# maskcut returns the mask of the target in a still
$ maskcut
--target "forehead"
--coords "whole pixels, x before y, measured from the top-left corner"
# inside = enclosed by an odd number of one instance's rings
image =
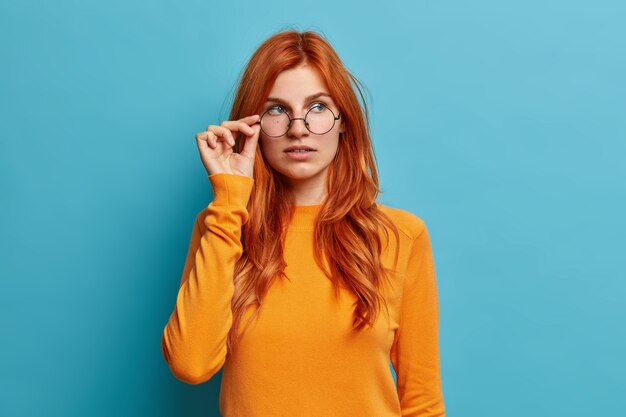
[[[276,97],[291,101],[298,102],[310,95],[320,92],[330,93],[326,84],[316,70],[308,65],[286,70],[280,73],[276,79],[269,94],[270,97]]]

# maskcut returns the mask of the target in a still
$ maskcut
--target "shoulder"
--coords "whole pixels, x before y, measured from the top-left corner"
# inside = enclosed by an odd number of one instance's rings
[[[399,230],[402,233],[411,240],[413,240],[420,236],[422,232],[426,229],[425,221],[420,217],[412,212],[401,208],[393,207],[379,203],[377,203],[377,207],[385,214],[389,217]]]

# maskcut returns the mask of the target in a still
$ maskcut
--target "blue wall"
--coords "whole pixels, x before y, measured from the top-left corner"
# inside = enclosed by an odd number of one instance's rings
[[[285,27],[320,30],[331,40],[346,64],[367,86],[384,203],[413,211],[427,222],[432,239],[440,290],[442,377],[449,416],[568,416],[615,415],[626,408],[626,340],[624,299],[626,295],[626,4],[622,1],[495,1],[410,1],[377,3],[324,1],[292,2],[57,1],[53,2],[5,0],[0,5],[0,254],[2,332],[0,382],[0,414],[4,416],[218,416],[219,378],[195,387],[180,382],[170,374],[160,352],[160,334],[172,310],[195,214],[213,198],[195,143],[194,134],[225,118],[235,82],[248,57],[264,38]]]

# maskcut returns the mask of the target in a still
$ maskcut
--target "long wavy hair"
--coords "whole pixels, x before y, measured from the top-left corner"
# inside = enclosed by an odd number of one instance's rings
[[[368,111],[359,80],[349,72],[325,37],[313,31],[299,32],[293,28],[275,34],[262,43],[252,55],[240,78],[233,102],[229,121],[259,113],[277,77],[282,71],[306,64],[314,68],[325,82],[343,118],[344,131],[340,136],[336,158],[329,168],[327,178],[327,196],[320,209],[314,228],[314,257],[317,264],[331,281],[338,298],[341,286],[359,298],[354,304],[353,330],[358,330],[366,325],[373,326],[382,302],[387,306],[381,291],[381,280],[392,270],[381,263],[383,246],[379,228],[384,232],[388,245],[389,235],[386,225],[393,231],[398,242],[398,230],[391,220],[377,205],[376,199],[380,191],[375,158],[370,137]],[[273,281],[285,275],[283,253],[286,228],[294,212],[295,198],[278,173],[264,159],[259,146],[255,158],[252,192],[247,207],[249,218],[242,228],[242,255],[235,265],[233,298],[231,304],[233,319],[227,342],[228,350],[235,348],[239,337],[239,326],[248,307],[256,307],[241,335],[260,310],[265,296]],[[243,135],[239,132],[235,152],[241,151]],[[358,101],[355,89],[361,97],[362,105]]]

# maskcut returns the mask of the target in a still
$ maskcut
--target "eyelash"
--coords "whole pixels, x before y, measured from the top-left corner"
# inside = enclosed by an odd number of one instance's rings
[[[279,108],[285,111],[286,111],[286,108],[282,105],[274,105],[270,107],[269,106],[268,111],[269,111],[276,108]],[[319,101],[318,102],[314,102],[311,107],[313,107],[315,105],[320,104],[325,107],[329,107],[323,102]]]

